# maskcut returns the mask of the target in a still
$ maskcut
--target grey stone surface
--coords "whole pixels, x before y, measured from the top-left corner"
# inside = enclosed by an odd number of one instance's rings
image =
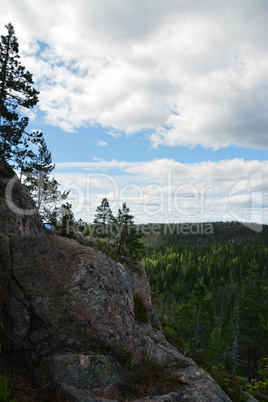
[[[210,376],[190,360],[185,358],[167,342],[162,332],[161,325],[152,305],[150,287],[145,271],[140,263],[133,269],[126,264],[122,265],[93,248],[80,245],[77,241],[56,236],[46,229],[37,213],[23,215],[10,206],[6,193],[8,183],[7,179],[2,179],[0,183],[0,270],[1,277],[0,290],[0,341],[3,351],[12,351],[13,356],[19,356],[19,360],[32,375],[36,382],[53,400],[76,401],[134,400],[151,401],[229,401],[227,397]],[[125,367],[131,375],[131,365],[143,362],[144,356],[155,363],[167,366],[177,361],[175,369],[170,369],[171,373],[181,377],[181,386],[170,392],[139,399],[132,394],[126,399],[115,398],[127,379]],[[16,179],[12,185],[12,205],[27,210],[34,210],[33,201],[24,187]],[[149,311],[149,322],[145,324],[135,320],[133,298],[134,293],[140,296]]]

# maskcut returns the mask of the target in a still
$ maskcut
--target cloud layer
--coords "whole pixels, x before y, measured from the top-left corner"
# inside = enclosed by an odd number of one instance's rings
[[[9,20],[13,23],[20,42],[24,63],[33,74],[40,93],[40,109],[44,112],[46,122],[69,132],[91,124],[98,124],[106,128],[111,134],[124,132],[128,135],[146,129],[155,148],[161,145],[176,146],[181,145],[193,147],[199,144],[207,148],[217,149],[233,144],[239,146],[268,149],[267,131],[268,123],[268,72],[267,33],[268,4],[266,0],[245,0],[218,2],[210,0],[170,0],[126,1],[88,0],[56,2],[52,0],[43,1],[39,0],[2,0],[0,21],[2,28]]]
[[[137,222],[197,222],[235,220],[250,222],[268,223],[268,163],[259,161],[245,161],[239,158],[232,160],[225,160],[217,162],[205,162],[190,164],[183,164],[170,159],[161,159],[148,162],[107,161],[101,160],[93,162],[67,163],[57,164],[58,175],[55,177],[68,188],[73,188],[73,201],[77,214],[88,220],[93,220],[96,208],[104,197],[108,199],[115,213],[122,203],[126,202],[135,216]],[[72,171],[77,168],[77,175],[72,175],[73,185],[70,181],[69,170]]]

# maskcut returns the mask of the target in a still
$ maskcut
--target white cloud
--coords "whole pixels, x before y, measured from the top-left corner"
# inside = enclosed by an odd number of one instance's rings
[[[84,207],[76,213],[82,214],[87,210],[87,219],[94,216],[95,211],[102,198],[107,197],[115,214],[123,202],[127,202],[135,216],[138,222],[159,222],[227,220],[243,220],[251,218],[256,221],[268,222],[267,204],[268,192],[268,162],[254,161],[245,161],[241,159],[225,160],[217,162],[205,162],[189,164],[183,164],[170,159],[161,159],[149,162],[142,162],[110,161],[98,160],[93,162],[77,163],[57,163],[57,171],[69,178],[68,170],[79,169],[77,178],[73,174],[72,179],[75,184],[76,193],[80,193],[76,187],[81,183],[82,200],[89,200],[89,208]]]
[[[108,143],[104,141],[100,140],[99,140],[97,144],[102,147],[104,147],[108,145]]]
[[[99,124],[115,134],[124,132],[130,134],[143,129],[152,130],[151,139],[154,148],[163,145],[176,146],[180,145],[193,146],[200,144],[205,147],[215,149],[233,144],[255,148],[268,148],[267,136],[268,118],[267,108],[268,94],[267,18],[268,4],[266,0],[244,0],[220,2],[209,0],[200,1],[172,0],[155,0],[128,2],[124,0],[107,1],[81,0],[75,3],[70,0],[62,2],[34,0],[2,0],[0,20],[2,34],[4,24],[11,21],[14,25],[21,47],[22,61],[33,74],[37,85],[41,92],[39,106],[45,114],[47,123],[60,127],[68,132],[90,124]]]
[[[113,129],[111,129],[107,131],[107,135],[108,134],[113,137],[116,138],[120,138],[122,135],[123,134]]]
[[[102,184],[100,181],[92,177],[93,178],[88,178],[85,174],[81,173],[67,173],[56,171],[55,176],[56,180],[60,183],[62,190],[64,186],[65,191],[66,190],[73,187],[74,185],[79,187],[82,189],[84,189],[88,187],[93,188],[101,188]]]

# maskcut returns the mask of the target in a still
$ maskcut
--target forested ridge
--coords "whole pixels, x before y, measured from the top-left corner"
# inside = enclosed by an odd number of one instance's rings
[[[160,224],[158,232],[145,235],[144,240],[145,249],[142,261],[147,273],[151,286],[154,304],[161,320],[166,337],[181,351],[192,357],[209,371],[214,367],[221,371],[221,379],[224,383],[223,372],[229,374],[237,386],[241,386],[258,395],[259,401],[267,391],[268,380],[267,363],[268,331],[267,319],[268,259],[268,225],[258,226],[257,232],[237,222],[219,223],[212,224],[213,233],[183,234],[179,227],[177,231]],[[243,400],[242,396],[233,391],[228,395],[234,400]],[[226,387],[232,388],[229,383]]]

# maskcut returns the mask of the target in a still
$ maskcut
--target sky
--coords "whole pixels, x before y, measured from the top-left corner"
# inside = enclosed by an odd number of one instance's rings
[[[97,0],[1,0],[0,33],[6,35],[5,24],[12,22],[19,42],[21,62],[33,75],[35,88],[40,92],[38,105],[31,111],[29,129],[43,131],[56,168],[54,173],[63,190],[71,190],[70,199],[76,217],[91,223],[103,198],[107,198],[115,215],[123,202],[127,203],[137,223],[158,222],[164,223],[181,222],[234,221],[268,223],[268,46],[268,0]]]

